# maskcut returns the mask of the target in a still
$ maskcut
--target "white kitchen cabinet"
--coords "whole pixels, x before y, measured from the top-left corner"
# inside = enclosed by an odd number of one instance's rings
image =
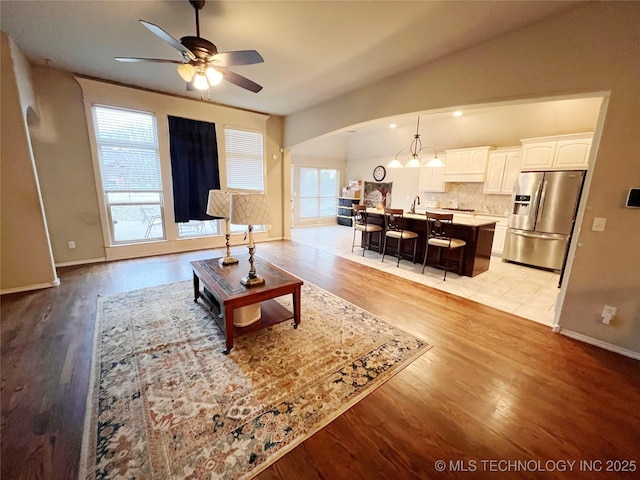
[[[487,166],[486,179],[483,186],[483,193],[492,194],[511,194],[516,180],[520,172],[520,149],[517,148],[501,149],[490,152]]]
[[[589,135],[589,138],[568,140],[558,141],[554,157],[553,167],[560,169],[587,169],[592,138]]]
[[[446,185],[444,181],[444,167],[422,167],[420,171],[419,184],[419,191],[426,192],[446,192]]]
[[[522,140],[523,143],[521,151],[522,166],[523,170],[549,170],[552,168],[557,142],[553,141],[547,142],[537,142],[529,143],[525,140]]]
[[[494,234],[494,239],[492,245],[492,254],[496,254],[501,255],[503,254],[507,231],[506,220],[504,225],[497,223]]]
[[[448,150],[446,150],[447,160],[444,170],[444,180],[449,182],[453,181],[458,182],[481,182],[485,181],[486,169],[489,156],[489,150],[493,147],[487,146],[476,147]]]
[[[474,218],[482,220],[495,221],[497,222],[495,228],[493,241],[492,246],[492,254],[502,255],[506,238],[507,228],[507,218],[503,217],[498,217],[483,215],[475,215]]]
[[[522,144],[521,153],[521,166],[522,170],[567,170],[576,169],[583,170],[588,168],[588,163],[591,143],[593,135],[592,133],[585,133],[583,134],[573,134],[550,137],[543,137],[521,140]]]

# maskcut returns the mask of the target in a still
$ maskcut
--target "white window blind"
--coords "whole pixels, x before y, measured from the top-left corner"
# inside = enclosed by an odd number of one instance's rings
[[[97,105],[92,107],[94,128],[98,154],[98,161],[104,194],[105,207],[111,241],[111,245],[152,241],[165,238],[162,183],[157,131],[155,115],[149,113]]]
[[[94,105],[93,110],[96,139],[98,146],[100,169],[104,191],[157,191],[162,190],[157,134],[155,118],[152,114]]]
[[[235,190],[246,190],[264,192],[264,168],[263,135],[261,132],[254,132],[229,128],[225,128],[226,159],[227,177],[227,188]]]

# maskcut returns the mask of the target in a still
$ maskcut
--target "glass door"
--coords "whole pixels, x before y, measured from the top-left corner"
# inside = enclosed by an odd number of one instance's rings
[[[300,166],[299,171],[299,187],[297,196],[296,221],[297,225],[328,224],[335,223],[337,208],[337,199],[339,187],[339,171],[335,169],[330,169]]]

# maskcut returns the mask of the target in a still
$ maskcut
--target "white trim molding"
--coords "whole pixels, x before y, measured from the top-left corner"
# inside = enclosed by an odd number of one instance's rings
[[[178,240],[161,240],[154,242],[146,242],[135,244],[120,245],[105,248],[106,256],[106,261],[120,260],[185,252],[201,250],[220,249],[225,248],[225,240],[223,236],[219,235],[214,235],[209,237],[185,238]],[[240,233],[232,233],[229,245],[233,248],[246,245],[244,238],[244,232]],[[260,232],[255,234],[255,239],[256,243],[260,243],[269,240],[267,232]]]
[[[81,265],[97,263],[101,263],[106,261],[106,257],[100,257],[102,258],[97,258],[77,260],[73,261],[63,262],[57,263],[55,264],[56,268],[61,267],[63,267]]]
[[[57,278],[51,282],[38,284],[28,285],[19,287],[15,287],[6,289],[0,291],[0,295],[16,293],[42,289],[56,287],[60,285],[60,280],[61,279]]]
[[[640,352],[638,352],[631,350],[600,340],[569,330],[564,329],[555,324],[552,331],[566,336],[601,348],[638,360],[640,360]]]

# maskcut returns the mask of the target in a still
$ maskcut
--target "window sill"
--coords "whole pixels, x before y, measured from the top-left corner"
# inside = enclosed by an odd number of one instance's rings
[[[211,237],[201,237],[191,238],[187,237],[174,240],[160,240],[141,243],[116,245],[105,247],[105,256],[107,261],[118,260],[176,253],[180,253],[190,251],[210,249],[222,249],[218,252],[212,252],[212,256],[224,256],[225,239],[225,235],[216,235]],[[247,245],[247,240],[244,240],[244,233],[234,234],[231,235],[231,247]],[[256,242],[268,241],[268,232],[253,233]]]

